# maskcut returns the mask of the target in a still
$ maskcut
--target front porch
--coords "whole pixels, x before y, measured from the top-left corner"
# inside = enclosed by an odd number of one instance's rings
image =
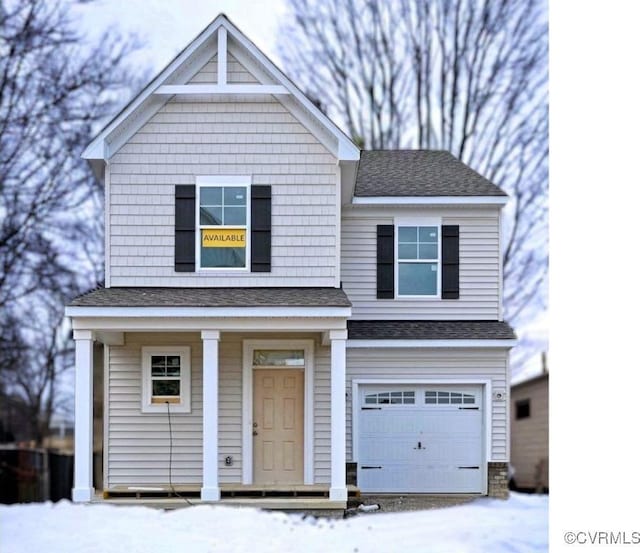
[[[170,489],[183,490],[192,502],[220,502],[283,509],[344,509],[349,492],[346,483],[345,369],[348,308],[286,308],[286,314],[275,308],[197,309],[70,308],[76,343],[76,457],[73,496],[75,502],[114,501],[174,504]],[[93,480],[93,343],[104,343],[104,430],[103,473],[105,494],[95,494]],[[300,358],[270,361],[261,361],[264,351],[296,353]],[[295,397],[269,395],[272,381],[283,388],[298,388]],[[163,369],[162,394],[156,390],[154,376],[159,359]],[[270,433],[272,424],[280,424],[280,436]],[[264,414],[257,408],[266,404],[276,406]],[[161,497],[149,497],[157,490]]]

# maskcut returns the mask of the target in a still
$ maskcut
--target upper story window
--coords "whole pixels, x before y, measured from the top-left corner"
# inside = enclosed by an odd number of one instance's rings
[[[440,224],[406,224],[398,223],[397,228],[397,296],[431,296],[435,297],[439,296],[440,270]]]
[[[198,179],[197,194],[198,215],[197,219],[198,233],[197,231],[198,242],[196,252],[198,269],[244,269],[248,268],[249,214],[249,186],[248,179],[235,177],[202,177]]]

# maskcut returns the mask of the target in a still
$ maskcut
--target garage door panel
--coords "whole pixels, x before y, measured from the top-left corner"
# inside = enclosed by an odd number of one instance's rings
[[[480,493],[483,488],[483,422],[482,395],[480,386],[417,386],[404,388],[415,391],[416,404],[402,405],[382,405],[376,408],[359,409],[359,462],[358,483],[361,490],[372,492],[421,493]],[[452,400],[458,401],[462,393],[472,394],[474,405],[451,404]],[[449,404],[425,403],[425,388],[431,392],[430,397],[443,398]],[[367,393],[369,397],[385,387],[367,386],[362,391],[361,402]]]

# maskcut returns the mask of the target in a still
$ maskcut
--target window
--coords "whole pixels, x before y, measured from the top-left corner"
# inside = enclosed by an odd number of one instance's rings
[[[527,399],[516,401],[516,419],[522,419],[530,417],[530,401],[531,400]]]
[[[166,412],[168,402],[172,412],[190,412],[190,347],[142,347],[142,412]]]
[[[420,226],[398,225],[397,232],[397,257],[398,261],[397,280],[397,290],[399,296],[437,296],[439,291],[440,231],[439,225]]]
[[[253,350],[253,366],[286,367],[284,366],[297,367],[304,367],[305,363],[304,356],[304,350]]]
[[[458,392],[440,391],[435,391],[427,390],[425,393],[425,404],[449,404],[470,405],[474,405],[476,401],[475,396],[472,394]]]
[[[389,392],[383,392],[368,394],[365,397],[365,404],[369,405],[373,404],[377,405],[384,404],[415,404],[415,392],[411,391],[393,391]]]
[[[198,237],[197,251],[198,269],[246,269],[249,234],[248,222],[249,218],[249,210],[248,179],[243,177],[198,177],[197,184],[198,217],[197,215]]]

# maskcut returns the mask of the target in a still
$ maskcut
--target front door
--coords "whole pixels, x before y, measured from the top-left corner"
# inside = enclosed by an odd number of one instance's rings
[[[303,480],[304,442],[303,438],[304,418],[304,369],[254,369],[253,423],[254,484],[301,484]]]

